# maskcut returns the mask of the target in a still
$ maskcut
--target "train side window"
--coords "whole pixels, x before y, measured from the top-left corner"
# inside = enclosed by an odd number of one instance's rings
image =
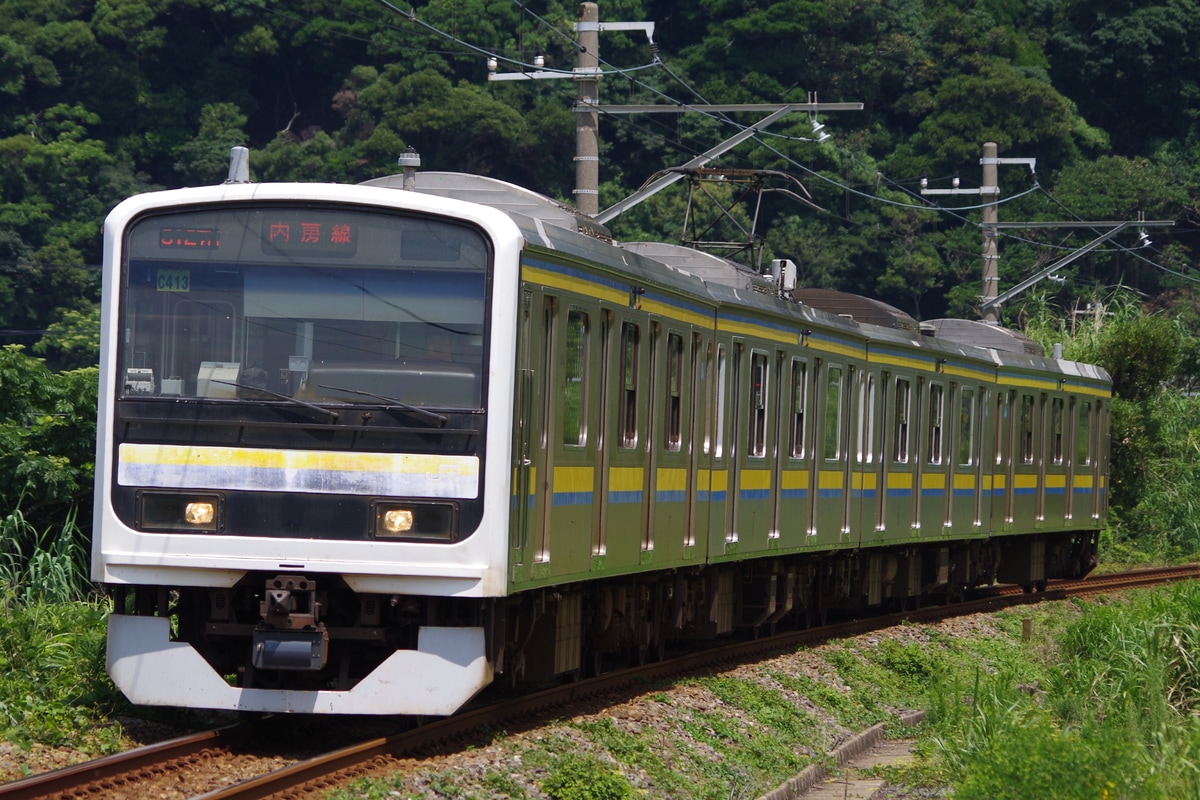
[[[1052,438],[1052,460],[1055,465],[1062,465],[1064,457],[1063,439],[1064,415],[1064,404],[1061,398],[1052,399],[1051,414]]]
[[[621,431],[621,447],[627,449],[636,448],[638,440],[638,394],[637,390],[640,335],[639,328],[635,323],[623,322],[621,331],[620,376],[619,430]]]
[[[942,446],[943,442],[944,394],[944,387],[937,384],[929,384],[929,416],[927,458],[929,464],[941,464],[943,460]]]
[[[563,445],[579,447],[587,444],[587,425],[588,371],[589,355],[588,349],[589,315],[581,309],[571,308],[568,312],[564,361],[564,394],[562,436]]]
[[[676,333],[669,333],[667,343],[667,395],[665,435],[664,448],[669,451],[677,452],[681,450],[682,400],[683,337]]]
[[[959,466],[970,466],[974,464],[976,451],[975,442],[975,426],[974,422],[975,410],[975,394],[973,389],[963,387],[960,391],[960,406],[957,462]]]
[[[841,454],[842,398],[842,369],[838,367],[830,367],[827,373],[828,377],[825,410],[824,457],[828,460],[834,460],[839,458]]]
[[[995,422],[995,464],[1000,467],[1008,463],[1007,458],[1009,450],[1009,436],[1004,433],[1012,429],[1010,420],[1012,399],[1011,393],[1005,392],[999,392],[996,396],[996,406],[997,410]]]
[[[1081,402],[1078,408],[1078,419],[1076,433],[1076,451],[1075,462],[1077,466],[1091,466],[1091,404],[1087,402]]]
[[[703,428],[702,451],[705,456],[711,452],[712,444],[712,426],[713,404],[711,396],[706,393],[702,401],[698,398],[693,402],[703,402]],[[704,364],[702,368],[709,376],[715,374],[714,359],[714,349],[711,342],[707,345]]]
[[[790,456],[794,458],[805,458],[805,419],[807,404],[807,363],[798,359],[793,359],[791,370],[791,426],[789,438],[790,444]]]
[[[864,419],[860,431],[860,462],[868,464],[874,463],[876,440],[876,392],[875,375],[867,373],[862,390],[864,394],[862,403]]]
[[[543,340],[542,365],[543,381],[542,390],[548,395],[542,398],[542,421],[539,439],[541,449],[545,451],[554,423],[554,414],[555,410],[552,388],[554,384],[556,348],[555,336],[558,317],[558,305],[557,298],[545,295],[543,310]]]
[[[911,400],[911,384],[909,380],[898,378],[896,382],[894,425],[893,440],[894,444],[893,461],[900,463],[909,463],[909,443]]]
[[[1034,460],[1034,397],[1030,395],[1021,395],[1020,440],[1021,461],[1025,464],[1032,464]]]
[[[768,382],[768,358],[766,354],[754,351],[752,355],[750,377],[751,406],[749,418],[750,429],[749,433],[750,449],[749,456],[762,458],[765,454],[766,442]]]
[[[724,455],[726,405],[726,388],[727,366],[726,349],[724,345],[719,345],[717,352],[716,410],[716,430],[715,457],[719,459]]]

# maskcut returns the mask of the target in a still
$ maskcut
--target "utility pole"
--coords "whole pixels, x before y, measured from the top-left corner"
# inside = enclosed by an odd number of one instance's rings
[[[997,236],[999,188],[997,166],[1001,164],[1022,164],[1028,166],[1033,175],[1036,171],[1036,158],[997,158],[997,143],[987,141],[983,146],[983,153],[980,162],[982,166],[982,185],[977,189],[960,189],[957,174],[950,189],[927,189],[927,178],[921,178],[921,195],[955,194],[975,194],[984,198],[982,213],[983,244],[982,249],[982,277],[981,310],[984,323],[999,326],[999,307],[995,300],[999,294],[998,255]]]
[[[599,155],[598,132],[599,113],[595,109],[598,103],[599,53],[599,34],[600,30],[598,4],[592,2],[582,2],[579,7],[577,30],[579,34],[579,47],[575,77],[578,89],[577,93],[576,134],[576,187],[574,191],[578,210],[589,217],[595,217],[599,211]]]
[[[684,165],[684,169],[700,167],[793,111],[808,111],[815,138],[807,141],[823,142],[829,138],[815,114],[820,111],[862,110],[863,103],[818,103],[814,92],[809,93],[808,102],[803,104],[671,104],[601,106],[599,102],[599,79],[601,75],[599,51],[599,33],[606,31],[643,31],[653,48],[655,22],[600,22],[598,4],[590,1],[580,3],[575,30],[578,35],[578,49],[576,65],[573,71],[541,69],[543,62],[540,54],[534,61],[535,71],[498,74],[498,61],[494,56],[487,60],[488,81],[539,80],[571,77],[577,82],[576,121],[576,187],[573,191],[578,211],[604,224],[682,177],[682,173],[667,174],[629,198],[600,213],[599,208],[599,145],[598,122],[600,113],[682,113],[692,111],[715,113],[742,112],[771,112],[769,116]]]
[[[999,308],[988,303],[999,294],[998,251],[996,222],[998,222],[998,199],[999,195],[997,161],[997,143],[987,142],[983,144],[981,197],[990,198],[986,200],[982,212],[982,233],[983,237],[982,260],[982,320],[989,325],[999,325]]]
[[[533,80],[572,78],[577,82],[576,121],[576,187],[574,191],[577,209],[583,214],[594,218],[599,210],[599,149],[598,124],[600,108],[598,104],[598,86],[601,75],[599,51],[599,34],[604,31],[643,31],[653,46],[654,22],[600,22],[597,2],[583,2],[579,6],[575,30],[578,35],[578,48],[576,66],[572,71],[538,70],[532,72],[496,73],[498,65],[495,58],[488,59],[489,81]],[[535,66],[542,66],[540,55],[535,61]]]
[[[1028,166],[1032,174],[1036,174],[1036,158],[997,158],[997,145],[991,141],[983,144],[982,169],[982,185],[977,189],[960,189],[958,176],[953,179],[952,189],[928,189],[926,177],[921,178],[921,195],[958,194],[977,194],[986,199],[982,211],[983,244],[982,267],[983,284],[980,307],[983,322],[992,325],[999,325],[1000,309],[1004,303],[1084,255],[1127,228],[1137,226],[1140,230],[1139,246],[1148,246],[1150,242],[1143,229],[1151,227],[1171,227],[1175,222],[1168,220],[1143,220],[1118,222],[1106,221],[1093,221],[1002,223],[998,222],[998,204],[999,194],[997,166],[1004,164],[1022,164]],[[1100,229],[1107,228],[1107,232],[1063,258],[1056,261],[1002,294],[999,289],[997,236],[1000,228],[1030,228],[1066,227]]]

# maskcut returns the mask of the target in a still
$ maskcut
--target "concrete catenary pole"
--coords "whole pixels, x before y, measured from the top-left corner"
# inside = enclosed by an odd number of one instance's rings
[[[598,111],[577,111],[576,184],[575,192],[577,209],[592,218],[599,213],[599,201],[598,197],[599,173]],[[578,32],[579,50],[575,72],[578,89],[577,95],[580,108],[596,107],[598,100],[599,57],[599,34],[600,30],[598,5],[592,1],[579,4],[579,21]]]
[[[998,150],[996,142],[988,142],[983,145],[981,197],[985,200],[982,211],[983,244],[982,255],[982,296],[985,303],[997,297],[999,283],[997,233],[999,188],[998,183],[997,154]],[[999,308],[995,305],[983,309],[983,321],[994,326],[999,324]]]

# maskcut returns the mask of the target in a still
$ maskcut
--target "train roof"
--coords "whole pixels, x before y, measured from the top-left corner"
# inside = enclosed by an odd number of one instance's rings
[[[987,360],[1017,368],[1034,367],[1058,360],[1046,358],[1042,346],[1022,333],[979,321],[947,318],[920,322],[899,309],[876,299],[828,289],[798,287],[783,298],[771,279],[737,262],[690,247],[662,242],[615,242],[608,228],[570,206],[520,186],[490,177],[452,172],[422,171],[414,173],[415,191],[491,207],[508,214],[529,242],[549,250],[616,266],[663,286],[705,292],[715,305],[756,299],[762,307],[805,320],[817,321],[850,334],[878,340],[921,345],[967,358],[979,358],[981,350],[993,353]],[[403,190],[405,176],[393,175],[366,181],[362,185]],[[1084,368],[1081,376],[1105,380],[1103,370]]]
[[[934,336],[956,342],[1005,352],[1043,356],[1044,348],[1034,340],[1019,332],[980,321],[947,318],[923,322],[921,327],[931,329]]]
[[[604,226],[570,206],[515,184],[488,177],[455,172],[423,171],[415,173],[415,191],[488,206],[512,215],[519,215],[606,242],[612,242],[611,233]],[[361,185],[398,189],[404,189],[404,175],[391,175],[366,181]]]
[[[746,267],[730,260],[689,247],[659,242],[622,242],[619,246],[623,249],[664,264],[702,279],[707,283],[714,283],[737,289],[749,286],[762,276]]]

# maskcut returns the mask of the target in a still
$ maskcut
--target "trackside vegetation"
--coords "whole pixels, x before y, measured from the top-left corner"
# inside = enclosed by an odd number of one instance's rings
[[[382,779],[364,779],[326,795],[329,800],[415,799],[612,800],[634,797],[710,800],[761,796],[808,765],[823,762],[832,746],[829,729],[856,731],[882,721],[891,737],[916,737],[916,759],[908,765],[880,769],[878,776],[919,796],[951,796],[958,800],[1149,800],[1200,798],[1200,666],[1195,657],[1200,640],[1200,586],[1185,584],[1092,603],[1053,603],[1006,612],[979,626],[975,637],[952,636],[941,626],[914,625],[886,638],[867,636],[817,647],[813,659],[798,663],[783,657],[755,667],[654,689],[622,706],[618,717],[586,715],[485,741],[487,767],[445,768]],[[896,710],[926,708],[926,721],[916,730],[898,727]],[[1022,636],[1027,619],[1033,635]]]
[[[1038,646],[1019,648],[1020,657],[969,677],[960,672],[936,684],[942,689],[929,695],[937,735],[930,754],[954,787],[956,800],[1003,800],[1034,797],[1055,800],[1134,798],[1148,800],[1200,797],[1200,665],[1200,587],[1187,585],[1132,595],[1113,604],[1089,607]]]
[[[119,746],[120,728],[103,724],[107,714],[123,703],[105,674],[104,622],[110,609],[108,602],[96,596],[87,577],[88,551],[71,514],[60,527],[37,531],[17,509],[0,519],[0,658],[0,739],[26,745],[68,746],[86,753],[112,753]]]
[[[1062,345],[1064,358],[1103,365],[1113,378],[1108,528],[1102,534],[1101,562],[1109,565],[1194,560],[1200,552],[1200,419],[1200,394],[1196,393],[1200,371],[1200,338],[1192,332],[1195,313],[1174,316],[1149,310],[1129,291],[1120,290],[1092,301],[1092,312],[1079,318],[1044,301],[1035,305],[1023,328],[1050,352],[1055,343]]]

